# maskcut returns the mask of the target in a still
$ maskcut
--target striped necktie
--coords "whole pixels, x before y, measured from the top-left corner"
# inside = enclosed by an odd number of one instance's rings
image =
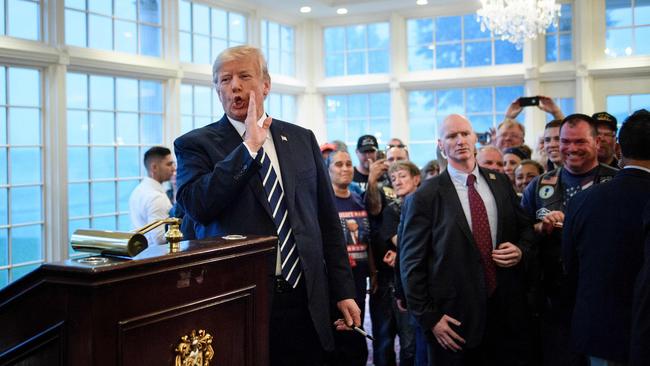
[[[276,227],[279,244],[282,277],[295,289],[300,279],[302,273],[299,261],[299,256],[288,218],[288,212],[283,191],[276,173],[267,154],[263,148],[259,151],[262,155],[261,161],[262,167],[259,172]]]

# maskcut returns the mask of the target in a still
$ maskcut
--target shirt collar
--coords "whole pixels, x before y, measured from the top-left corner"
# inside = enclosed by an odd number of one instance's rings
[[[466,173],[458,170],[454,168],[451,164],[448,164],[447,169],[449,173],[452,180],[459,184],[466,185],[467,183],[467,177],[471,174],[475,175],[477,179],[476,181],[478,184],[478,180],[480,173],[478,168],[478,164],[475,163],[474,169],[470,173]]]
[[[145,176],[143,180],[143,182],[151,187],[156,190],[160,192],[164,193],[166,192],[162,184],[156,180],[150,177],[146,176]]]
[[[228,119],[231,124],[237,131],[239,135],[243,138],[246,128],[245,123],[234,119],[227,115],[226,115]],[[258,125],[261,125],[268,116],[268,114],[264,113],[258,121],[257,120]],[[267,136],[267,139],[271,138],[270,137],[270,132]]]

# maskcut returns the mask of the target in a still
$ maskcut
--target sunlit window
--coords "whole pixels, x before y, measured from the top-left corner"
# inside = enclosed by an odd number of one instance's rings
[[[142,161],[143,154],[150,146],[163,144],[163,91],[161,82],[108,76],[67,73],[67,87],[68,197],[69,234],[78,228],[129,231],[131,227],[128,212],[128,197],[142,176],[146,175]]]
[[[546,61],[548,62],[567,61],[572,59],[572,21],[573,17],[571,4],[561,4],[561,15],[559,19],[557,27],[551,24],[547,30],[546,37]]]
[[[218,54],[228,47],[245,44],[247,40],[247,26],[246,17],[242,14],[208,6],[200,3],[194,3],[190,1],[183,0],[179,1],[180,60],[184,62],[202,64],[212,64]]]
[[[485,66],[518,63],[522,63],[522,51],[517,49],[512,43],[493,37],[489,31],[482,32],[475,13],[462,16],[444,16],[431,18],[409,19],[407,23],[408,65],[410,71],[450,68]]]
[[[44,259],[43,229],[44,225],[43,204],[43,188],[41,100],[41,87],[40,72],[34,69],[0,66],[0,288],[37,267]]]
[[[630,114],[640,109],[650,110],[650,94],[622,94],[617,95],[608,95],[606,98],[606,108],[607,112],[615,116],[617,119],[619,127]]]
[[[300,121],[296,121],[296,96],[290,94],[270,93],[267,97],[264,104],[265,111],[272,117],[288,122],[299,124]]]
[[[5,1],[0,1],[0,35],[6,35],[14,37],[35,40],[41,40],[40,11],[40,1],[36,0],[7,0]]]
[[[389,72],[390,60],[389,50],[390,46],[390,30],[389,23],[382,23],[362,24],[343,27],[329,27],[324,29],[325,76],[329,77],[351,75],[385,73]]]
[[[327,137],[328,141],[337,140],[344,141],[348,146],[353,156],[353,160],[356,159],[353,152],[356,148],[357,139],[364,134],[370,134],[375,136],[380,143],[387,142],[390,137],[390,93],[384,93],[357,94],[339,95],[329,95],[325,97]]]
[[[201,127],[221,119],[224,113],[222,106],[217,96],[212,87],[202,85],[186,84],[182,84],[181,89],[181,112],[182,116],[181,125],[181,133],[187,132],[193,129]]]
[[[295,76],[295,53],[294,28],[290,26],[266,20],[261,20],[261,47],[267,60],[269,71],[270,73],[279,74],[290,76]]]
[[[606,0],[605,5],[606,39],[606,45],[605,54],[609,57],[621,57],[635,55],[646,55],[650,54],[650,18],[650,3],[646,0]]]
[[[127,1],[121,0],[103,1],[65,0],[65,36],[66,44],[75,46],[117,51],[158,57],[162,56],[162,13],[160,0],[147,0]]]
[[[437,131],[438,125],[450,114],[457,113],[467,116],[476,132],[480,133],[487,132],[490,128],[495,127],[503,120],[505,112],[512,101],[523,95],[523,86],[500,86],[496,87],[485,87],[412,91],[408,93],[408,106],[410,138],[410,157],[417,165],[422,166],[430,160],[435,159],[436,145],[438,136]]]

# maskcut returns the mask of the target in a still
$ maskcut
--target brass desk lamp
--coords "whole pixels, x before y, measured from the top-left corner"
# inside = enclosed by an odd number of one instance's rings
[[[184,238],[180,230],[181,218],[167,218],[152,222],[134,232],[125,232],[98,230],[82,229],[75,230],[71,238],[71,246],[77,251],[119,256],[134,257],[149,246],[144,234],[157,227],[164,224],[170,224],[165,236],[169,244],[170,252],[177,252],[180,248],[179,242]]]

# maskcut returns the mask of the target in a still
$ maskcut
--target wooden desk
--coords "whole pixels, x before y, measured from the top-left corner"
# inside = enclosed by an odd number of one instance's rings
[[[209,365],[268,365],[269,266],[275,249],[276,237],[250,237],[244,240],[228,241],[223,239],[182,242],[180,252],[168,253],[167,245],[150,247],[132,259],[109,258],[106,263],[95,265],[83,264],[78,259],[55,263],[45,263],[33,272],[0,290],[0,365],[174,365],[180,337],[203,329],[212,336],[214,356]]]

